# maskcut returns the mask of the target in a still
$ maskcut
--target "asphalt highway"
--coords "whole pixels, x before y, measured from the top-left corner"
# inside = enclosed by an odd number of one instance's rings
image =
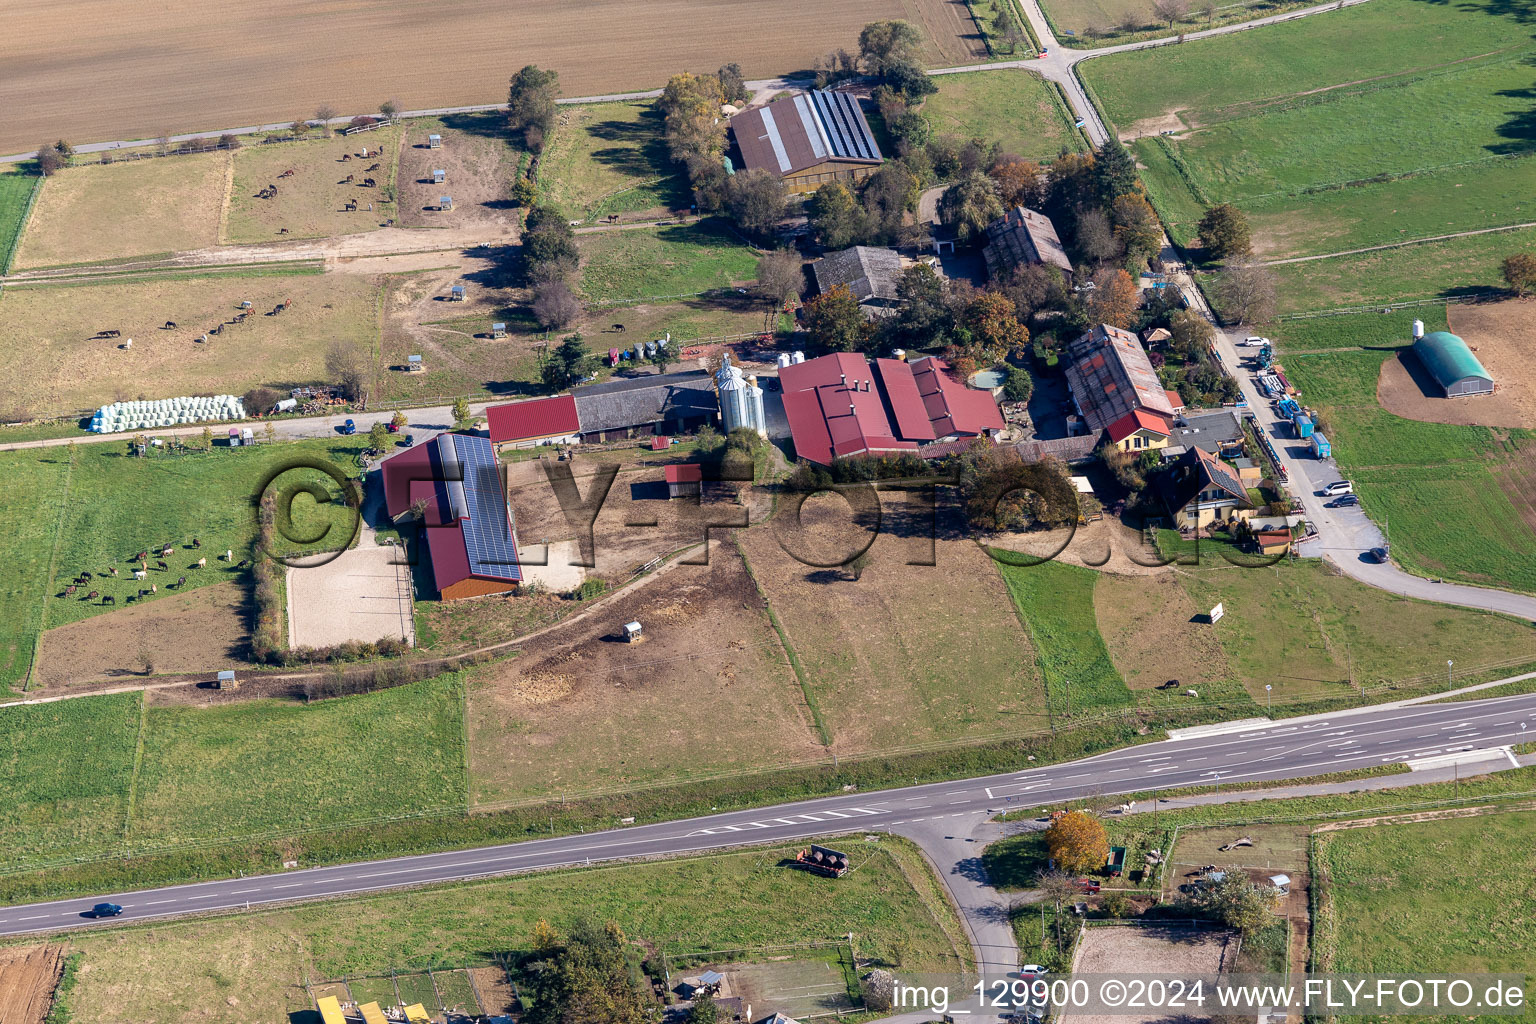
[[[333,866],[0,908],[0,935],[14,935],[234,909],[617,860],[687,854],[747,844],[785,842],[832,834],[887,831],[895,827],[1050,803],[1095,793],[1117,794],[1183,786],[1291,778],[1503,747],[1536,736],[1536,694],[1448,704],[1359,710],[1273,722],[1250,728],[1233,724],[1230,731],[1151,743],[1063,764],[978,778],[865,793],[852,793],[776,806],[488,847]],[[84,915],[97,902],[119,903],[125,910],[120,917],[98,921]]]

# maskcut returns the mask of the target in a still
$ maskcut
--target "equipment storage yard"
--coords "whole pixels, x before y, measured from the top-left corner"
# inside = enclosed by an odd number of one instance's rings
[[[0,129],[0,151],[16,152],[61,135],[78,141],[153,137],[164,131],[218,130],[224,127],[290,121],[325,100],[347,114],[372,112],[384,97],[397,96],[407,110],[506,102],[508,77],[527,62],[560,70],[562,91],[569,97],[658,88],[679,68],[712,69],[730,61],[740,61],[749,78],[764,78],[807,67],[830,48],[855,40],[863,24],[883,18],[906,18],[921,25],[930,41],[923,62],[935,65],[957,64],[970,57],[975,26],[961,5],[930,0],[812,3],[772,7],[730,0],[648,7],[608,0],[577,10],[523,1],[512,5],[476,0],[446,8],[384,0],[319,11],[298,0],[262,0],[242,6],[235,20],[180,8],[151,8],[126,0],[86,5],[77,1],[60,6],[31,3],[11,10],[10,30],[0,44],[0,64],[9,70],[0,87],[0,106],[8,115]],[[800,17],[815,19],[816,32],[784,31]]]
[[[374,308],[377,284],[362,275],[301,275],[179,277],[62,287],[9,287],[0,306],[0,348],[27,356],[12,360],[0,391],[0,408],[21,410],[32,416],[71,415],[123,398],[229,393],[239,395],[257,385],[323,381],[326,352],[333,340],[351,340],[369,350],[379,333]],[[232,324],[244,300],[253,303],[245,322]],[[94,337],[102,330],[119,330],[122,336],[106,340]],[[282,302],[291,302],[290,309],[273,317],[266,315]],[[220,324],[223,332],[202,343],[199,338]],[[131,337],[132,349],[118,347]],[[122,393],[129,380],[135,390]]]

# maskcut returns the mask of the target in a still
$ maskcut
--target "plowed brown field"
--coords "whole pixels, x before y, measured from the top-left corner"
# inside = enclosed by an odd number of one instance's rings
[[[769,78],[808,68],[814,59],[839,46],[855,50],[859,29],[868,21],[901,16],[924,26],[930,38],[927,57],[934,64],[958,63],[969,56],[974,28],[956,14],[961,5],[945,0],[796,0],[786,5],[743,0],[596,0],[582,5],[474,0],[445,5],[413,0],[215,0],[201,5],[145,4],[131,0],[18,0],[7,6],[6,33],[0,33],[0,111],[0,152],[17,152],[61,136],[78,142],[142,138],[308,117],[323,102],[349,113],[365,112],[392,96],[409,110],[504,102],[508,78],[527,62],[558,70],[566,96],[658,88],[677,70],[710,71],[728,61],[740,62],[749,78]]]
[[[0,949],[0,1024],[42,1024],[51,1005],[53,992],[63,968],[63,949],[57,945]]]

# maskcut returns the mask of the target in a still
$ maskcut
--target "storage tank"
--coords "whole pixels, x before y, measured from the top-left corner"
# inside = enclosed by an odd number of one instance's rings
[[[792,364],[799,364],[805,362],[805,357],[803,351],[795,350],[792,355]]]
[[[752,422],[749,386],[737,368],[727,365],[718,373],[716,378],[724,430],[728,433],[733,430],[744,427],[756,429]]]
[[[746,391],[750,424],[760,436],[766,438],[766,418],[764,406],[764,393],[755,374],[748,377],[748,387]]]
[[[791,356],[787,353],[780,353],[777,357],[777,366],[781,369],[790,365],[791,365]]]
[[[906,357],[906,351],[903,349],[898,348],[898,349],[893,350],[893,358],[899,361],[905,361]]]
[[[1425,335],[1423,320],[1415,319],[1412,324],[1412,336],[1414,340],[1420,339]]]

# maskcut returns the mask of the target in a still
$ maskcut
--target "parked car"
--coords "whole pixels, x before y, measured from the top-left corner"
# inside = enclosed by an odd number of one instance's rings
[[[1244,338],[1242,345],[1245,347],[1262,347],[1271,343],[1268,338],[1256,336],[1249,336]]]
[[[1091,879],[1085,878],[1080,878],[1076,880],[1077,887],[1083,892],[1089,894],[1096,894],[1100,892],[1102,887],[1100,883]]]
[[[386,430],[390,433],[398,433],[400,426],[396,423],[392,421],[386,422]]]
[[[1378,563],[1386,563],[1389,558],[1389,550],[1385,547],[1375,547],[1370,550],[1369,555],[1372,560]]]
[[[1358,506],[1360,503],[1358,496],[1351,493],[1343,495],[1335,499],[1325,503],[1325,507],[1330,508],[1341,508]]]
[[[87,914],[94,918],[102,918],[120,916],[123,912],[123,907],[117,904],[104,902],[95,905]]]
[[[1328,484],[1322,489],[1321,494],[1325,496],[1334,496],[1353,493],[1352,482],[1347,480],[1338,480]]]
[[[397,442],[397,446],[409,448],[414,445],[414,434],[406,434],[403,439]]]
[[[352,435],[356,433],[356,426],[354,420],[349,418],[344,424],[337,428],[342,435]]]

